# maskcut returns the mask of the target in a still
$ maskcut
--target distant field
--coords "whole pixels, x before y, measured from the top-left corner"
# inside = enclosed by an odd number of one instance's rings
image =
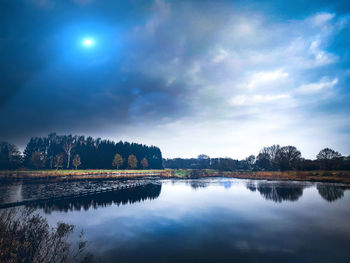
[[[249,179],[285,180],[308,181],[316,181],[333,182],[350,183],[350,171],[286,171],[282,172],[278,171],[225,171],[209,170],[175,169],[153,170],[114,170],[99,169],[95,170],[26,170],[4,171],[0,171],[0,179],[81,179],[126,178],[144,177],[155,176],[166,178],[190,178],[213,177],[223,177]]]

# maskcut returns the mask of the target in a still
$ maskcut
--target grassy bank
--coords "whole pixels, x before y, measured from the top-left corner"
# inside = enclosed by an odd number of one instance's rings
[[[206,170],[202,170],[198,171],[194,170],[171,170],[171,173],[176,177],[184,178],[193,177],[191,178],[200,177],[226,177],[233,178],[250,179],[283,180],[308,181],[329,182],[350,183],[350,171],[327,171],[323,170],[309,171],[255,171],[228,171]]]
[[[238,171],[226,172],[214,170],[202,170],[180,169],[176,170],[168,169],[163,170],[26,170],[4,171],[0,171],[0,179],[62,179],[66,180],[73,179],[97,179],[120,178],[130,178],[156,176],[164,178],[190,178],[213,177],[226,177],[231,178],[254,179],[281,180],[312,181],[350,183],[350,171],[286,171],[282,172],[278,171],[258,171],[254,172],[250,171]]]
[[[82,179],[105,178],[126,178],[150,176],[161,176],[161,172],[164,172],[164,170],[115,170],[98,169],[94,170],[24,170],[4,171],[0,171],[0,179]]]

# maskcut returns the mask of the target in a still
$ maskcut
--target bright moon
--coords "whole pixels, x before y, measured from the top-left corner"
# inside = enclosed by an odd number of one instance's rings
[[[94,43],[93,39],[89,38],[85,38],[84,40],[83,38],[82,44],[87,47],[91,47]]]

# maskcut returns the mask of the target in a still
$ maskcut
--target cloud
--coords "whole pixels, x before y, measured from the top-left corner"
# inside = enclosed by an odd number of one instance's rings
[[[335,16],[335,14],[333,13],[321,13],[317,14],[312,17],[312,21],[314,25],[319,27],[323,27],[331,22],[331,21]]]
[[[304,94],[312,94],[322,92],[324,92],[333,88],[338,82],[338,78],[334,78],[333,80],[327,80],[326,78],[322,78],[319,82],[306,84],[301,85],[297,90],[297,93]]]
[[[259,72],[254,74],[249,82],[247,86],[248,89],[254,89],[258,87],[259,86],[269,84],[275,81],[278,81],[284,78],[288,77],[288,73],[283,71],[284,70],[280,69],[278,70],[266,72]]]
[[[238,106],[243,106],[252,105],[259,106],[259,104],[272,103],[281,103],[281,102],[291,98],[290,94],[276,94],[271,95],[256,95],[250,96],[244,95],[240,95],[233,97],[230,101],[231,105]]]
[[[345,2],[329,3],[311,1],[308,9],[290,8],[290,4],[275,5],[268,1],[237,1],[232,5],[226,1],[117,1],[107,0],[95,1],[74,0],[68,1],[56,1],[55,8],[66,11],[51,13],[32,6],[25,11],[13,4],[10,14],[3,22],[14,27],[4,33],[0,48],[4,58],[0,63],[7,77],[2,82],[0,121],[7,124],[7,128],[0,131],[0,138],[24,142],[28,137],[53,131],[71,133],[76,132],[117,139],[120,137],[161,146],[169,157],[185,156],[181,149],[191,146],[186,155],[199,153],[214,150],[209,154],[234,156],[235,151],[245,153],[258,151],[259,147],[273,143],[294,143],[313,154],[322,143],[322,138],[348,130],[347,126],[340,123],[331,131],[324,132],[317,143],[311,144],[309,130],[303,123],[309,123],[310,115],[317,114],[318,121],[313,130],[322,130],[332,111],[339,120],[344,112],[350,113],[343,98],[349,96],[347,71],[349,65],[347,27],[349,21]],[[72,48],[72,38],[93,29],[108,43],[103,50],[88,53]],[[36,6],[50,6],[50,0],[33,0]],[[315,94],[331,94],[335,96],[311,96]],[[340,145],[343,138],[333,144]],[[256,131],[262,131],[262,135],[256,135]],[[177,142],[171,145],[170,139]]]

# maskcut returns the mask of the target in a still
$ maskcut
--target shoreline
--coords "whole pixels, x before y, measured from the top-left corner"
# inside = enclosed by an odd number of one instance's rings
[[[0,171],[0,181],[26,180],[35,181],[39,180],[40,181],[80,180],[117,179],[137,179],[153,177],[163,179],[194,179],[216,177],[220,177],[257,180],[271,180],[294,181],[326,182],[335,183],[341,183],[350,184],[350,171],[326,171],[322,170],[310,171],[230,171],[204,170],[179,170],[165,169],[163,170],[37,170],[26,170]]]

